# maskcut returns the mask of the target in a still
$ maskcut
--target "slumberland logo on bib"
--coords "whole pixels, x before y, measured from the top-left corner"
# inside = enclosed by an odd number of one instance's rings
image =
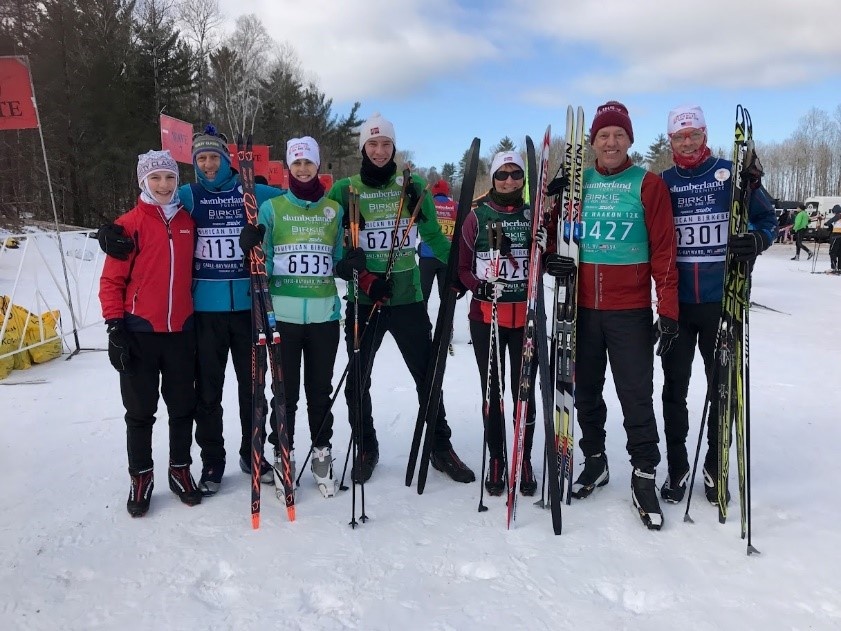
[[[328,221],[332,221],[335,217],[336,216],[336,212],[334,208],[328,206],[324,208],[323,213],[325,217]]]
[[[403,184],[403,176],[401,175],[399,176],[397,176],[395,180],[396,184],[402,186]]]
[[[730,178],[730,170],[725,168],[720,168],[715,171],[714,176],[717,181],[723,182]]]

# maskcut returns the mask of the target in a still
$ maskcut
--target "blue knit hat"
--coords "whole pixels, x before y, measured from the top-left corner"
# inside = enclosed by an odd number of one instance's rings
[[[218,153],[222,158],[230,160],[227,144],[227,138],[211,124],[208,124],[202,132],[194,134],[193,138],[192,155],[192,159],[195,161],[196,156],[200,153],[209,151]]]

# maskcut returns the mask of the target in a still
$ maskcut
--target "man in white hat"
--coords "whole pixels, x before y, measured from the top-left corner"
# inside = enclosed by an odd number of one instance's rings
[[[363,334],[360,352],[362,371],[367,367],[379,348],[386,332],[391,333],[404,359],[420,396],[431,352],[431,325],[423,299],[415,253],[418,233],[437,258],[445,263],[449,258],[450,243],[441,231],[433,201],[428,195],[423,199],[419,218],[395,256],[391,275],[386,279],[386,269],[403,181],[395,163],[396,137],[393,124],[376,112],[360,126],[359,143],[362,161],[359,174],[337,181],[327,195],[346,208],[349,187],[359,192],[360,224],[360,248],[350,248],[344,257],[354,264],[338,266],[337,274],[355,267],[359,272],[360,296],[353,296],[349,290],[345,332],[349,357],[353,356],[353,302],[358,301],[359,321],[365,323],[374,309],[380,309],[368,326],[371,330]],[[369,378],[362,385],[362,402],[361,435],[356,437],[362,452],[351,474],[356,482],[365,482],[370,478],[379,458],[379,445],[373,421]],[[441,404],[430,462],[434,468],[445,473],[455,481],[466,483],[476,480],[473,472],[459,459],[450,442],[451,433]],[[427,182],[413,174],[408,189],[408,199],[400,224],[398,239],[408,226],[408,217]],[[355,409],[353,386],[356,380],[352,361],[345,394],[351,411]]]

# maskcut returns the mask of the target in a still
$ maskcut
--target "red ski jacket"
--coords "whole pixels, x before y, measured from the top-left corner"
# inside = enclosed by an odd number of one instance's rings
[[[192,267],[195,244],[195,225],[193,219],[180,208],[168,223],[160,207],[148,204],[139,199],[136,206],[116,220],[134,240],[135,247],[125,262],[107,255],[100,281],[99,295],[104,319],[124,318],[127,330],[138,332],[178,332],[192,328]]]

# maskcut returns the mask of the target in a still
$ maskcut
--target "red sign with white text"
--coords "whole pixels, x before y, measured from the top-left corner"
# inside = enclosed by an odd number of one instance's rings
[[[23,58],[11,56],[0,57],[0,130],[13,130],[38,128],[38,117],[34,102],[29,70]]]
[[[285,180],[286,174],[283,162],[281,161],[271,160],[268,162],[269,166],[269,170],[267,178],[270,185],[285,188]]]
[[[270,168],[269,163],[269,149],[268,145],[254,145],[252,149],[253,150],[254,170],[255,176],[259,175],[264,176],[268,181]],[[239,169],[239,164],[236,144],[227,144],[231,160],[232,168]]]
[[[188,164],[192,164],[192,143],[193,127],[190,123],[171,117],[162,114],[160,116],[161,146],[163,150],[169,150],[174,159],[178,162]]]

